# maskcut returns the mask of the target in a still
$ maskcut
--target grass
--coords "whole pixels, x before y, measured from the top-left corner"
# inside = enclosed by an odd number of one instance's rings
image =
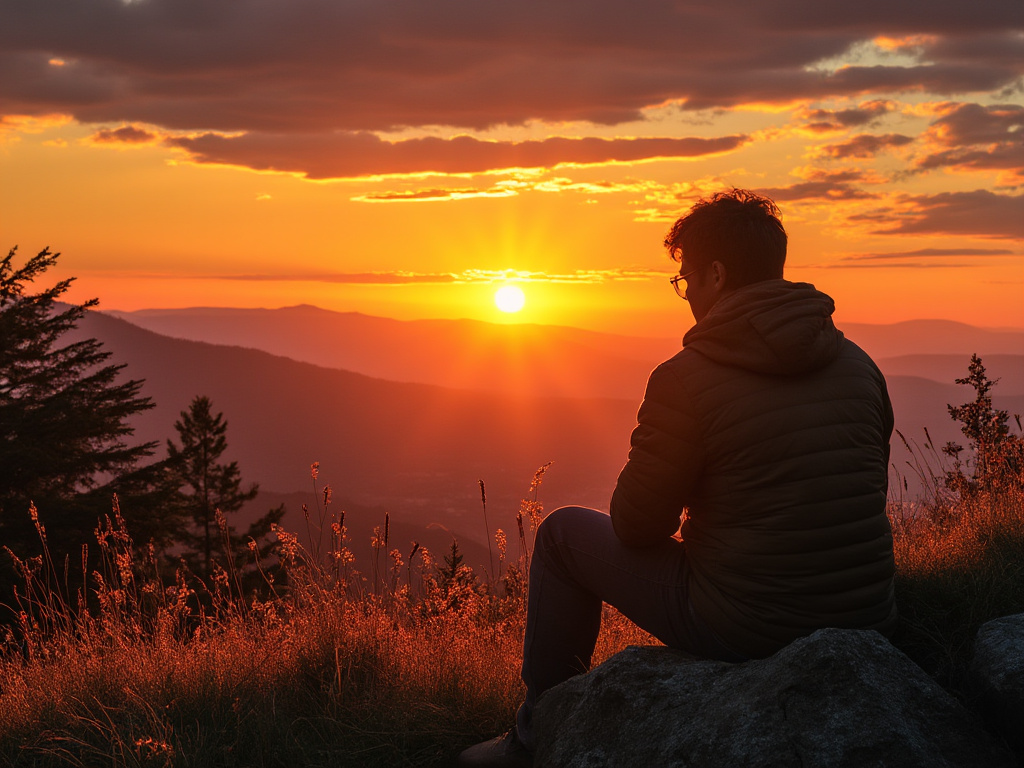
[[[100,531],[104,563],[90,610],[72,607],[45,584],[58,582],[47,559],[21,563],[25,584],[20,627],[0,654],[0,764],[11,766],[421,766],[445,764],[463,747],[506,730],[524,693],[519,676],[529,535],[543,511],[536,494],[545,466],[534,479],[520,513],[519,559],[507,561],[505,533],[497,530],[498,574],[480,576],[459,562],[456,551],[435,567],[431,554],[416,546],[406,562],[397,550],[388,551],[387,521],[377,535],[370,577],[361,577],[348,549],[343,517],[330,512],[326,488],[314,527],[331,538],[307,553],[290,532],[278,531],[282,572],[260,598],[239,595],[237,574],[222,570],[205,586],[180,574],[172,586],[159,582],[152,553],[137,554],[117,513]],[[893,642],[944,685],[970,704],[966,672],[975,632],[988,619],[1024,610],[1024,486],[1017,475],[1012,483],[959,498],[934,485],[934,496],[907,516],[896,503],[892,509],[901,626]],[[607,608],[594,662],[599,662],[630,644],[651,644],[656,641]]]
[[[983,492],[958,502],[954,508],[941,508],[940,513],[907,520],[894,519],[894,537],[897,572],[896,593],[902,620],[893,642],[946,688],[969,703],[972,695],[968,672],[974,638],[980,625],[993,618],[1024,612],[1024,496],[1020,485],[995,492]]]
[[[987,448],[984,463],[974,459],[970,468],[961,463],[959,445],[936,450],[930,435],[926,429],[924,447],[896,432],[912,456],[910,469],[924,489],[922,496],[908,504],[901,496],[890,505],[896,567],[895,589],[901,621],[892,642],[947,689],[971,707],[976,693],[972,688],[969,671],[974,639],[980,626],[991,619],[1024,612],[1024,437],[1008,433]],[[987,409],[985,422],[1000,421],[1000,414]],[[907,485],[901,481],[896,483],[896,494]],[[973,476],[964,474],[973,467]]]
[[[423,766],[447,763],[464,747],[508,729],[525,691],[518,676],[524,628],[523,589],[518,575],[526,570],[527,535],[542,512],[536,493],[541,471],[522,506],[524,556],[507,564],[504,533],[498,536],[499,579],[480,578],[459,561],[435,568],[430,553],[418,547],[407,564],[396,550],[387,553],[387,523],[378,534],[370,576],[362,578],[348,550],[342,517],[332,518],[327,505],[318,508],[314,527],[334,534],[315,556],[299,546],[297,536],[279,530],[284,575],[259,599],[239,597],[234,573],[220,572],[206,586],[180,575],[172,587],[158,582],[152,553],[129,563],[130,541],[116,511],[100,542],[105,564],[92,611],[76,610],[45,584],[55,582],[48,561],[20,562],[26,583],[20,625],[0,656],[0,766],[98,765],[139,766]],[[630,644],[656,642],[611,609],[607,610],[595,657],[597,663]]]
[[[482,628],[467,623],[467,617],[447,616],[421,622],[397,619],[396,611],[372,603],[324,601],[276,621],[230,620],[197,638],[177,639],[165,633],[132,642],[79,644],[55,660],[6,671],[2,713],[7,724],[2,753],[13,765],[92,764],[109,754],[123,765],[431,765],[452,747],[507,724],[511,704],[520,692],[506,660],[516,655],[522,629],[508,624]]]

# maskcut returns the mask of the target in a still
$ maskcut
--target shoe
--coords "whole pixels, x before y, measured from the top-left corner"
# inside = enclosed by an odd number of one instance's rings
[[[502,736],[473,746],[460,753],[456,761],[457,768],[531,768],[533,764],[532,755],[519,740],[516,729],[512,729]]]

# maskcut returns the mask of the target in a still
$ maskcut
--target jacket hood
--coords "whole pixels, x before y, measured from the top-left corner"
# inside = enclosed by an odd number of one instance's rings
[[[740,288],[721,297],[706,316],[684,335],[683,345],[721,364],[770,375],[802,375],[826,366],[837,357],[844,335],[834,327],[831,316],[835,308],[833,299],[806,283],[795,283],[780,279],[759,282]]]

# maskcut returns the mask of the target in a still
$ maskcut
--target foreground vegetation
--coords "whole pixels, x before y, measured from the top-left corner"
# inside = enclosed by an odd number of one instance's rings
[[[329,547],[317,558],[299,546],[296,537],[279,529],[283,569],[262,597],[240,598],[227,570],[208,587],[179,576],[173,587],[163,587],[156,579],[157,561],[130,562],[131,544],[116,515],[99,533],[105,569],[94,577],[96,606],[72,610],[46,582],[47,562],[21,563],[29,585],[22,607],[20,632],[9,632],[0,664],[0,765],[293,766],[433,765],[447,761],[462,747],[507,729],[524,692],[517,673],[523,633],[523,560],[506,563],[504,533],[498,534],[500,572],[494,580],[479,579],[461,560],[456,547],[439,563],[418,546],[407,564],[397,549],[390,550],[387,567],[359,574],[339,525]],[[894,517],[901,629],[894,642],[946,686],[970,702],[965,673],[975,632],[984,620],[1024,610],[1024,501],[1019,485]],[[595,659],[599,662],[628,645],[655,642],[609,608]],[[378,530],[377,547],[386,551],[386,531]]]
[[[88,589],[67,587],[70,564],[51,561],[44,522],[33,505],[30,516],[45,554],[25,560],[6,550],[22,578],[15,607],[16,624],[0,633],[0,764],[12,766],[358,766],[433,765],[449,761],[461,748],[509,728],[523,693],[519,675],[531,537],[543,513],[536,494],[546,467],[539,469],[518,514],[518,544],[511,547],[503,530],[494,531],[490,568],[480,574],[464,564],[456,543],[440,560],[412,541],[407,553],[391,545],[387,517],[374,533],[372,561],[359,564],[350,553],[344,513],[332,510],[330,488],[316,489],[318,467],[312,466],[315,503],[303,547],[298,536],[274,526],[273,556],[254,539],[240,550],[222,514],[216,515],[223,556],[199,578],[184,559],[172,573],[153,547],[133,544],[117,505],[96,531],[100,566],[87,575]],[[982,622],[1024,610],[1024,439],[1009,433],[1007,413],[992,409],[983,367],[975,358],[968,379],[977,394],[975,402],[949,409],[971,443],[969,456],[956,444],[918,451],[916,470],[929,488],[926,499],[891,504],[901,622],[894,643],[968,705],[972,704],[967,672],[973,639]],[[655,641],[608,608],[594,661],[598,663],[628,645]],[[81,572],[94,562],[83,548]],[[486,496],[480,484],[488,540]]]
[[[374,534],[375,561],[361,574],[347,546],[343,516],[319,505],[311,532],[324,531],[325,547],[301,548],[297,535],[278,529],[280,567],[258,567],[266,575],[264,595],[240,596],[236,575],[227,567],[207,585],[179,570],[173,587],[158,580],[159,561],[151,554],[140,561],[117,513],[98,531],[104,566],[93,578],[95,606],[70,608],[46,559],[17,561],[26,582],[17,632],[8,632],[5,652],[0,658],[0,765],[309,766],[433,765],[451,759],[463,747],[508,729],[524,693],[518,670],[524,627],[525,571],[531,530],[543,511],[535,498],[540,472],[521,511],[520,557],[509,563],[505,533],[496,531],[497,569],[493,578],[481,577],[462,562],[456,545],[438,562],[422,547],[412,546],[408,561],[388,542],[387,521]],[[655,641],[609,609],[595,657],[598,662],[629,645]]]
[[[994,618],[1024,612],[1024,495],[1018,486],[961,500],[955,505],[912,519],[896,513],[893,520],[896,564],[896,596],[901,619],[893,642],[941,684],[971,706],[975,692],[971,688],[968,673],[974,638],[981,624]]]
[[[1024,436],[1019,415],[1014,417],[1016,432],[1012,431],[1008,412],[994,408],[990,394],[998,380],[990,380],[979,356],[973,355],[966,376],[955,381],[973,390],[973,400],[961,405],[948,405],[949,416],[960,425],[968,447],[952,442],[940,447],[933,445],[927,429],[923,447],[898,434],[914,458],[906,470],[916,474],[925,487],[924,497],[908,505],[901,499],[890,508],[895,544],[897,604],[902,618],[893,642],[950,691],[971,705],[973,697],[968,672],[974,638],[981,624],[994,618],[1024,612]]]

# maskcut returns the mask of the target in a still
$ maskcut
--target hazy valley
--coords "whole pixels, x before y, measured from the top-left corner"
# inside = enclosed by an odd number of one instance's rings
[[[321,482],[333,485],[335,509],[349,508],[348,523],[357,542],[391,511],[394,545],[402,548],[414,537],[435,549],[457,532],[462,540],[484,540],[478,479],[486,482],[491,530],[501,525],[514,541],[514,514],[537,466],[554,461],[540,492],[547,509],[570,502],[605,507],[628,447],[628,439],[650,368],[679,349],[679,339],[639,339],[565,328],[493,325],[470,321],[396,321],[303,306],[278,310],[161,310],[132,313],[89,313],[78,332],[99,338],[132,378],[142,378],[157,407],[136,417],[136,438],[163,442],[174,433],[173,422],[196,394],[208,395],[229,421],[229,457],[238,461],[246,479],[262,485],[257,510],[285,500],[289,508],[288,526],[303,531],[302,502],[316,512],[308,465],[321,462]],[[994,403],[1016,414],[1024,410],[1024,333],[991,331],[945,321],[917,321],[888,326],[846,325],[842,330],[874,356],[887,376],[899,430],[921,445],[927,427],[937,447],[960,436],[945,406],[967,400],[969,390],[952,382],[965,374],[971,352],[981,354],[991,376],[1000,378]],[[910,492],[919,488],[900,440],[893,438],[893,463],[907,474]]]

